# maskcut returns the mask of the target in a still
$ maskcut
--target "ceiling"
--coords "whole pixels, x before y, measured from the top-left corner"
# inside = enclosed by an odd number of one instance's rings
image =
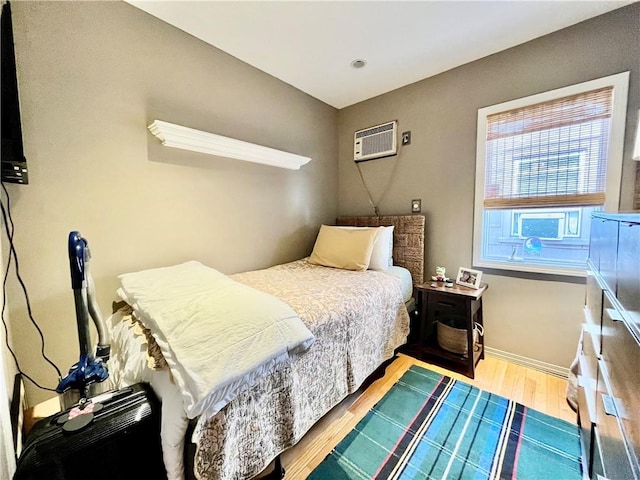
[[[336,108],[342,108],[525,42],[637,1],[592,0],[583,1],[396,1],[147,1],[130,0],[131,4]],[[366,60],[366,66],[358,69],[352,67],[351,62],[356,59]]]

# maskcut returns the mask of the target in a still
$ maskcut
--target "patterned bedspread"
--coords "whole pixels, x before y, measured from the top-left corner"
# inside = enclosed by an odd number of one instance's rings
[[[233,279],[276,296],[291,306],[316,337],[316,342],[308,352],[298,357],[241,394],[218,414],[206,422],[201,422],[194,433],[197,448],[194,469],[197,477],[203,479],[246,479],[254,476],[265,468],[275,456],[294,444],[326,413],[349,394],[354,392],[379,365],[393,356],[394,350],[405,342],[409,329],[409,317],[403,302],[399,281],[395,278],[376,271],[355,272],[311,265],[305,259],[263,270],[233,275]]]
[[[304,259],[267,269],[232,275],[232,279],[277,297],[293,308],[317,340],[308,351],[283,363],[252,386],[247,388],[212,418],[198,418],[192,437],[195,444],[194,475],[201,480],[231,480],[250,479],[262,471],[279,453],[298,442],[319,419],[348,395],[354,392],[375,369],[394,354],[394,350],[405,342],[409,329],[409,317],[403,302],[399,278],[376,271],[355,272],[312,265]],[[153,342],[125,309],[111,319],[119,325],[114,328],[111,366],[115,367],[111,375],[117,388],[139,381],[150,381],[154,385],[153,375],[169,372],[156,370],[136,353],[153,348]],[[165,452],[165,462],[181,470],[181,458],[170,459],[182,451],[180,446],[177,451]],[[181,415],[169,400],[163,397],[163,415]],[[163,363],[156,358],[153,363],[161,368]]]

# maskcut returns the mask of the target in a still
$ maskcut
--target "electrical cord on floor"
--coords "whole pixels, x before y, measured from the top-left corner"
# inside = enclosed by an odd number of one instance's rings
[[[9,344],[8,338],[9,338],[8,328],[4,316],[6,305],[6,286],[12,259],[15,261],[15,271],[17,279],[21,286],[24,294],[29,318],[41,337],[41,352],[42,356],[57,372],[58,378],[62,377],[61,371],[47,356],[45,352],[45,341],[43,332],[33,317],[31,306],[26,286],[20,274],[17,253],[13,242],[14,226],[10,211],[10,201],[9,194],[3,182],[2,187],[5,193],[7,200],[7,204],[6,209],[4,202],[0,200],[0,204],[5,232],[9,241],[9,254],[3,280],[2,303],[1,317],[5,332],[5,339],[6,345],[14,360],[16,367],[21,375],[32,383],[37,387],[44,390],[55,391],[55,389],[46,387],[41,385],[22,370],[20,366],[16,355]]]

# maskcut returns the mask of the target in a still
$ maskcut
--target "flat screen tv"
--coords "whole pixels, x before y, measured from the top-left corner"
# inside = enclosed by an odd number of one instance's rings
[[[3,182],[23,184],[28,184],[28,178],[27,163],[24,154],[16,68],[12,23],[10,5],[8,1],[2,5],[0,24],[0,46],[1,102],[0,106],[1,114],[0,124],[1,136],[0,164],[1,168],[1,178]]]

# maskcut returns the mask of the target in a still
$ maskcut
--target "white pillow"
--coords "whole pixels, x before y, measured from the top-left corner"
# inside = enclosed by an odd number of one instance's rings
[[[378,230],[378,234],[375,241],[368,268],[374,270],[386,270],[393,265],[393,261],[392,257],[393,251],[393,236],[394,226],[366,227],[355,227],[345,226],[340,228],[350,230]]]
[[[379,229],[345,229],[333,226],[321,225],[309,262],[314,264],[343,269],[360,271],[365,270],[369,267],[371,256],[375,241],[379,233]]]
[[[393,236],[394,226],[382,227],[378,227],[380,231],[376,240],[372,254],[371,260],[368,268],[375,270],[387,270],[393,263],[392,257],[393,251]]]

